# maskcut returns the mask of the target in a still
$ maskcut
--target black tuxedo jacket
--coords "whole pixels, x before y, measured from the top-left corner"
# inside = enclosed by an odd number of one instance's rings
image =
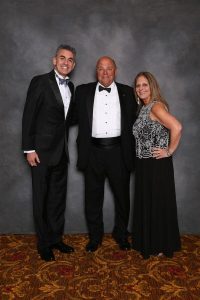
[[[69,87],[72,95],[67,116],[65,120],[64,111],[64,107],[62,99],[55,77],[55,73],[53,69],[50,73],[45,74],[34,77],[31,82],[27,93],[27,97],[24,109],[22,124],[22,147],[23,151],[28,150],[34,150],[38,153],[41,163],[49,165],[56,165],[59,161],[65,148],[65,150],[69,159],[67,145],[69,126],[72,122],[72,113],[73,105],[74,87],[73,83],[69,82]]]
[[[87,166],[91,148],[92,124],[94,99],[97,82],[90,83],[81,85],[76,88],[75,97],[75,101],[76,111],[79,127],[77,139],[78,155],[78,159],[77,166],[80,170],[84,170]],[[135,155],[135,143],[134,138],[132,132],[132,127],[134,122],[136,118],[136,113],[137,105],[134,96],[132,88],[126,85],[116,83],[119,95],[120,104],[121,108],[121,145],[124,161],[127,168],[130,171],[134,169]]]

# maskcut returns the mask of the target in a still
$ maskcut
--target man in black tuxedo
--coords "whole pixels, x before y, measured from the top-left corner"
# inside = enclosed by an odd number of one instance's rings
[[[68,74],[75,68],[75,59],[76,53],[75,49],[68,45],[60,45],[57,50],[53,60],[54,69],[49,73],[37,76],[33,78],[30,84],[24,109],[22,127],[22,147],[32,171],[33,207],[33,212],[36,232],[38,237],[38,252],[43,260],[48,261],[55,260],[52,249],[57,249],[64,253],[69,253],[75,251],[72,247],[65,244],[62,240],[62,236],[64,228],[64,216],[66,201],[67,174],[69,157],[67,144],[69,127],[73,121],[72,118],[74,87],[73,83],[69,81]]]
[[[78,152],[78,168],[84,172],[85,182],[85,207],[86,217],[89,233],[89,241],[86,247],[86,251],[91,252],[96,251],[99,245],[101,244],[104,231],[103,222],[103,199],[105,178],[108,177],[115,199],[115,225],[112,233],[113,237],[119,245],[120,249],[125,250],[130,250],[127,233],[127,229],[129,217],[130,201],[129,191],[130,173],[134,168],[134,140],[132,132],[132,126],[134,122],[136,114],[136,102],[133,95],[133,90],[131,87],[115,82],[116,68],[115,62],[111,57],[104,56],[98,60],[96,68],[97,78],[98,82],[89,83],[78,86],[75,93],[76,110],[78,118],[79,128],[77,140]]]

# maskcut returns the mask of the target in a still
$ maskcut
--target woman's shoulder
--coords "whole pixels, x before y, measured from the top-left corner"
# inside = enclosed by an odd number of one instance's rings
[[[160,101],[155,101],[152,106],[150,111],[151,117],[154,121],[156,121],[160,122],[161,118],[162,120],[164,116],[165,118],[167,113],[168,115],[168,109],[165,104],[166,103],[164,103]]]
[[[151,109],[151,110],[153,113],[157,113],[164,110],[167,111],[168,111],[167,107],[166,106],[163,102],[155,100],[152,102]]]

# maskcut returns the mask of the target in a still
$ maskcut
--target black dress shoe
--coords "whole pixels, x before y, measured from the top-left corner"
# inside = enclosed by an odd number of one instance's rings
[[[89,241],[87,245],[86,246],[86,251],[89,252],[95,252],[97,250],[99,245],[101,245],[101,241],[91,241],[93,240]]]
[[[49,248],[45,248],[38,250],[38,252],[42,260],[49,261],[55,261],[55,258],[53,253],[51,249]]]
[[[141,254],[144,260],[145,259],[146,260],[150,258],[150,255],[149,254],[141,253]]]
[[[58,242],[58,243],[52,245],[51,247],[52,249],[56,249],[63,253],[70,253],[74,252],[74,248],[70,246],[65,244],[61,241],[62,242]]]
[[[122,238],[120,239],[115,239],[118,244],[120,249],[123,250],[130,250],[131,248],[131,246],[127,238]]]

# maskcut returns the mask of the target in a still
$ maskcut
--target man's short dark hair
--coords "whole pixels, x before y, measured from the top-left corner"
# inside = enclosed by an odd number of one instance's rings
[[[60,50],[64,49],[72,52],[74,56],[74,61],[76,57],[76,52],[75,48],[69,45],[65,44],[60,44],[62,45],[59,45],[56,51],[55,56],[57,56],[59,50]]]

